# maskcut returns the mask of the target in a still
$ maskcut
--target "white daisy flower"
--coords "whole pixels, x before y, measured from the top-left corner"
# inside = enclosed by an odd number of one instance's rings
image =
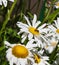
[[[57,1],[54,6],[55,6],[56,10],[57,9],[59,8],[59,1]]]
[[[44,28],[46,25],[46,23],[42,25],[39,27],[38,27],[41,22],[39,21],[37,21],[37,17],[34,13],[34,17],[32,21],[30,22],[28,19],[28,17],[24,16],[25,20],[26,18],[27,24],[21,22],[17,22],[17,25],[20,29],[21,30],[17,33],[19,34],[23,33],[22,38],[22,42],[24,42],[24,41],[28,36],[29,41],[30,40],[34,37],[34,38],[37,37],[37,38],[42,37],[44,40],[44,37],[42,35],[43,31],[45,34],[47,31],[48,30]]]
[[[32,47],[35,47],[35,45],[34,46],[30,46],[32,43],[30,43],[30,45],[28,45],[29,43],[26,46],[25,45],[21,45],[21,44],[11,44],[9,43],[10,42],[4,41],[5,44],[9,49],[6,51],[6,57],[9,62],[10,65],[16,64],[16,65],[25,65],[28,64],[28,60],[31,61],[31,63],[35,61],[32,59],[33,54],[31,53],[31,51],[30,51],[31,49],[30,48]],[[28,48],[28,47],[30,47]],[[30,49],[30,50],[29,49]]]
[[[50,28],[51,33],[47,35],[51,35],[50,34],[54,37],[58,37],[56,38],[59,39],[59,18],[56,19],[58,20],[54,20],[55,24],[47,26],[49,27],[47,28]]]
[[[51,52],[55,49],[58,42],[58,40],[57,40],[53,37],[50,39],[47,38],[48,45],[45,44],[44,47],[49,53],[53,53]]]
[[[7,5],[7,0],[0,0],[0,5],[2,5],[3,4],[5,8]],[[14,0],[10,0],[8,1],[14,2]]]
[[[45,60],[49,60],[49,57],[47,56],[41,56],[37,54],[34,54],[34,56],[35,62],[34,60],[33,65],[51,65]]]

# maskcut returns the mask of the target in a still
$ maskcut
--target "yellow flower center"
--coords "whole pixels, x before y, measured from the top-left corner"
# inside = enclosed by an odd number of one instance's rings
[[[48,45],[46,45],[45,48],[48,48]]]
[[[56,31],[59,35],[59,29],[58,29]]]
[[[26,58],[28,55],[29,54],[28,49],[21,45],[17,45],[13,47],[12,50],[12,54],[18,58]]]
[[[39,35],[40,34],[38,30],[37,29],[33,27],[30,27],[28,28],[31,33],[35,35]]]
[[[55,6],[59,6],[59,2],[55,4],[57,5]]]
[[[34,54],[35,61],[36,63],[40,63],[41,59],[37,54]]]
[[[52,41],[51,46],[56,46],[57,44],[57,42],[53,42]]]

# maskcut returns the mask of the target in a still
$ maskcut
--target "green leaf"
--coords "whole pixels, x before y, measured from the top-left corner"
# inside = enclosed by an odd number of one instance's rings
[[[44,21],[39,25],[41,25],[46,22],[49,23],[52,23],[55,18],[58,14],[59,13],[59,9],[56,10],[52,13],[48,15],[48,17],[44,20],[46,21]],[[47,21],[48,21],[49,22],[47,22]]]
[[[0,46],[0,51],[1,51],[6,48],[3,46],[1,48]]]
[[[54,60],[57,53],[57,51],[58,47],[56,46],[55,50],[51,53],[50,58],[50,63],[53,63],[53,59]]]
[[[59,9],[56,10],[51,14],[48,16],[47,21],[48,19],[51,24],[55,18],[58,14],[59,13]]]
[[[45,4],[47,0],[44,0],[41,10],[39,16],[39,20],[42,21],[43,21],[45,12],[46,9]]]

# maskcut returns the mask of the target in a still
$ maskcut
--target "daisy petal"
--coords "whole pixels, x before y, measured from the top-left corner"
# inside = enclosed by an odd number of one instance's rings
[[[37,26],[42,22],[38,21],[37,22],[34,26],[35,28],[39,27]]]
[[[27,28],[29,26],[26,24],[21,23],[23,22],[17,22],[16,26],[17,25],[19,27],[23,26]]]
[[[7,0],[2,0],[5,7],[7,6]]]
[[[4,40],[4,44],[7,46],[11,46],[11,44],[9,42],[5,41]]]
[[[39,30],[45,27],[46,25],[46,23],[42,25],[37,29]]]
[[[8,1],[14,2],[14,0],[10,0]]]
[[[33,34],[31,33],[28,34],[28,38],[30,41],[33,37]]]
[[[33,17],[32,24],[34,28],[37,18],[37,17],[34,13],[34,19]]]
[[[2,0],[0,0],[0,5],[2,5]]]
[[[44,61],[45,60],[49,60],[49,57],[45,56],[43,56]]]
[[[59,30],[59,16],[57,19],[57,24]]]
[[[31,26],[30,22],[26,16],[24,14],[24,17],[27,21],[28,25]]]
[[[35,39],[31,39],[27,44],[26,47],[31,49],[32,48],[37,46],[37,44],[33,44],[34,40]]]
[[[24,38],[22,38],[21,42],[23,43],[27,37],[26,35]]]
[[[12,65],[13,65],[13,60],[10,60],[9,64]]]

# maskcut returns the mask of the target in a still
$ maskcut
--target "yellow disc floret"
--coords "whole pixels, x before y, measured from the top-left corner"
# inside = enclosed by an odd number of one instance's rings
[[[59,35],[59,29],[58,29],[56,31]]]
[[[35,61],[36,63],[40,63],[41,59],[37,54],[34,54]]]
[[[52,41],[51,46],[56,46],[57,44],[57,42],[53,42]]]
[[[36,35],[40,34],[38,30],[37,29],[33,27],[30,27],[28,28],[30,32],[34,35]]]
[[[29,54],[28,49],[21,45],[17,45],[13,47],[12,50],[12,54],[18,58],[26,58],[28,55]]]
[[[57,1],[56,6],[59,6],[59,2],[58,3]]]

